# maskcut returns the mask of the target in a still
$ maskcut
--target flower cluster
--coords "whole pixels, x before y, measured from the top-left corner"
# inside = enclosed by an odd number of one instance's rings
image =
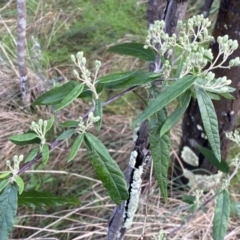
[[[209,91],[219,93],[228,92],[232,92],[234,89],[228,86],[231,84],[231,80],[227,80],[226,77],[215,79],[215,76],[212,72],[213,69],[220,68],[228,68],[240,65],[240,58],[238,57],[227,62],[229,56],[238,48],[238,41],[229,39],[227,35],[222,37],[218,37],[217,41],[219,45],[219,52],[213,62],[213,54],[211,49],[205,49],[202,45],[214,40],[214,38],[209,34],[207,28],[212,24],[209,20],[204,18],[202,14],[191,18],[185,23],[181,21],[178,22],[177,29],[177,35],[173,33],[170,37],[165,31],[165,21],[157,21],[149,27],[149,31],[146,40],[145,48],[151,47],[153,49],[160,55],[162,62],[161,70],[158,66],[154,71],[160,71],[164,74],[165,80],[171,76],[172,70],[176,70],[181,73],[177,77],[181,78],[189,74],[199,77],[196,83],[199,86]]]
[[[46,120],[39,119],[38,123],[37,123],[33,121],[31,124],[30,129],[33,130],[40,139],[41,141],[41,145],[44,145],[46,141],[45,136],[46,136],[48,121]]]
[[[77,79],[85,83],[90,90],[91,91],[92,91],[96,99],[98,99],[98,95],[96,89],[96,87],[97,75],[101,65],[101,62],[97,60],[95,62],[95,71],[93,75],[93,78],[91,73],[88,69],[86,65],[86,59],[83,55],[83,52],[79,52],[75,55],[77,56],[71,55],[71,58],[72,60],[79,69],[81,71],[81,75],[80,76],[77,70],[74,70],[73,72],[74,76],[78,78]]]
[[[9,168],[13,176],[16,176],[19,170],[19,166],[21,161],[23,161],[24,157],[23,155],[17,156],[16,154],[13,158],[13,166],[12,168],[10,160],[8,160],[7,159],[6,164]]]
[[[93,112],[90,112],[88,116],[87,122],[85,123],[82,117],[79,118],[79,122],[78,126],[76,130],[77,133],[82,134],[82,133],[86,132],[86,130],[91,128],[95,125],[93,124],[97,122],[100,120],[100,116],[94,116]]]

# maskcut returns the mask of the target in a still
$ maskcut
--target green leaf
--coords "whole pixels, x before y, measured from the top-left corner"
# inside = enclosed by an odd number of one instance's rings
[[[9,171],[7,171],[1,174],[0,175],[0,179],[2,179],[10,175],[12,173]]]
[[[15,184],[10,184],[5,188],[0,196],[0,236],[2,240],[4,240],[8,239],[8,237],[13,227],[14,221],[15,215],[16,217],[17,207],[17,188]]]
[[[76,139],[74,143],[68,156],[68,160],[66,161],[70,162],[76,155],[78,151],[81,146],[83,140],[84,134],[79,134]]]
[[[101,103],[99,99],[96,99],[95,102],[94,115],[95,117],[98,116],[100,117],[100,120],[95,123],[97,130],[99,131],[101,127],[102,121],[102,107]]]
[[[81,93],[83,90],[84,86],[83,82],[82,84],[80,84],[76,86],[72,90],[72,91],[68,93],[58,105],[57,105],[55,110],[59,110],[65,107],[75,100]]]
[[[119,54],[131,56],[138,58],[145,61],[155,61],[155,57],[156,55],[154,51],[150,48],[145,49],[144,46],[144,44],[131,42],[132,43],[125,43],[117,45],[114,46],[109,48],[108,51],[114,52]]]
[[[191,98],[191,92],[192,91],[188,90],[181,96],[180,101],[177,107],[174,112],[170,115],[164,123],[161,128],[160,135],[160,137],[167,132],[179,121],[186,110],[190,102]]]
[[[214,153],[218,160],[219,161],[221,160],[220,143],[220,141],[218,129],[218,123],[216,113],[212,102],[210,98],[204,89],[196,87],[195,86],[196,95],[203,123],[205,132],[208,138],[208,141]]]
[[[180,62],[179,62],[176,70],[176,74],[175,77],[178,78],[179,78],[182,71],[183,64],[185,59],[181,58]]]
[[[33,148],[29,153],[25,159],[25,163],[30,161],[34,159],[37,155],[39,151],[39,147],[35,147],[37,148]]]
[[[20,142],[24,142],[32,140],[38,137],[35,133],[23,133],[25,134],[14,135],[10,137],[9,138],[10,141]]]
[[[49,148],[47,144],[44,144],[42,147],[42,160],[43,164],[46,164],[49,158]]]
[[[61,206],[69,204],[74,205],[79,205],[80,203],[79,199],[75,197],[68,196],[58,196],[48,192],[38,192],[34,190],[30,190],[32,191],[25,191],[19,196],[18,201],[19,206],[32,207],[36,207],[34,206],[41,207],[46,207],[46,206],[50,207],[57,206]]]
[[[187,203],[190,204],[194,204],[196,199],[196,196],[188,195],[183,195],[182,197],[182,201]]]
[[[136,71],[136,72],[125,78],[122,78],[121,80],[104,84],[104,87],[110,89],[127,88],[133,86],[137,86],[141,85],[154,81],[160,77],[162,75],[159,73],[154,73],[148,72]]]
[[[229,215],[230,215],[230,203],[229,192],[226,190],[224,190],[218,195],[215,210],[213,224],[213,239],[216,240],[224,240],[225,235],[227,231]]]
[[[15,179],[15,181],[18,187],[19,193],[20,194],[23,192],[24,188],[24,183],[21,177],[17,175]]]
[[[211,99],[216,100],[220,100],[220,96],[218,94],[206,91],[206,92]]]
[[[69,129],[65,131],[56,139],[56,140],[60,141],[70,137],[75,133],[75,129]]]
[[[217,169],[225,173],[229,173],[229,168],[228,164],[223,160],[225,159],[221,159],[220,163],[219,161],[214,154],[213,151],[210,150],[206,148],[202,147],[199,145],[197,145],[197,148],[204,157],[212,164],[217,167]]]
[[[72,128],[76,128],[78,126],[79,122],[78,121],[70,120],[65,122],[64,122],[58,125],[61,127]]]
[[[36,99],[33,104],[36,105],[52,105],[60,103],[67,94],[72,91],[75,87],[75,86],[79,84],[77,81],[70,81],[66,83],[59,87],[55,87],[48,91],[43,94]]]
[[[29,144],[33,144],[37,143],[38,144],[40,143],[40,139],[38,137],[34,132],[31,131],[23,134],[22,134],[10,136],[9,139],[10,141],[19,146],[23,146]]]
[[[173,100],[175,99],[183,93],[188,89],[189,89],[194,82],[195,78],[194,76],[186,76],[176,81],[163,92],[158,95],[158,97],[152,101],[150,103],[146,109],[137,117],[133,123],[133,125],[135,125],[145,120],[149,117],[153,115],[155,113],[159,111],[169,103]]]
[[[2,191],[9,183],[9,178],[5,179],[2,179],[0,182],[0,192],[2,192]]]
[[[49,131],[53,125],[54,121],[54,116],[52,115],[50,120],[47,121],[47,124],[46,131]]]
[[[224,98],[232,100],[233,99],[235,99],[235,97],[229,93],[227,92],[225,93],[220,93],[218,94],[224,97]]]
[[[116,73],[108,75],[105,76],[100,78],[98,81],[98,83],[102,83],[103,84],[117,82],[119,81],[123,81],[127,79],[133,75],[138,71],[136,70],[128,72],[126,72]]]
[[[91,134],[87,132],[84,136],[84,141],[87,149],[88,155],[93,165],[95,171],[98,176],[107,190],[110,197],[116,204],[120,204],[122,200],[128,199],[128,188],[122,172],[116,162],[112,158],[109,154],[108,151],[101,141]]]
[[[150,134],[149,136],[151,153],[153,161],[153,165],[154,173],[158,183],[158,185],[161,191],[162,196],[165,202],[167,201],[168,191],[167,189],[168,185],[168,170],[170,158],[170,138],[169,133],[165,133],[161,138],[159,134],[160,130],[160,129],[164,121],[166,120],[167,116],[166,109],[164,108],[150,118],[149,124],[150,130]]]

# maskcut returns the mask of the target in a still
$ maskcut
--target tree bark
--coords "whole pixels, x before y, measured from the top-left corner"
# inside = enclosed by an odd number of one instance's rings
[[[174,172],[173,176],[180,176],[182,173],[181,165],[188,170],[194,170],[194,173],[201,174],[206,174],[206,170],[210,174],[215,174],[218,170],[201,154],[196,150],[196,143],[204,147],[210,147],[207,139],[206,139],[197,102],[192,100],[184,116],[182,126],[182,135],[179,150],[179,156],[181,163],[175,159]],[[218,120],[221,145],[221,154],[223,159],[226,159],[230,146],[230,141],[226,138],[225,134],[227,131],[231,131],[235,129],[238,115],[240,111],[240,84],[239,79],[240,71],[240,67],[233,67],[231,70],[222,68],[214,70],[215,76],[216,78],[224,76],[232,80],[232,87],[236,88],[236,90],[233,94],[235,98],[234,100],[230,100],[223,98],[218,101],[214,101],[214,106],[216,110]],[[222,0],[220,6],[216,24],[213,33],[216,40],[218,36],[228,35],[230,39],[236,39],[240,43],[240,1],[236,0]],[[185,146],[189,147],[198,157],[199,161],[199,166],[192,166],[182,160],[181,154]],[[216,57],[218,53],[218,45],[216,41],[211,46],[214,56]],[[228,61],[240,55],[240,47],[229,57]],[[181,182],[187,184],[188,180],[182,176]]]

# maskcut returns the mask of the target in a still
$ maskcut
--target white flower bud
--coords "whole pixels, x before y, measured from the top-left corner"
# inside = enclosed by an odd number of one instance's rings
[[[71,57],[71,59],[74,63],[76,61],[76,57],[72,54]]]
[[[223,37],[223,41],[226,43],[227,42],[229,38],[228,35],[226,35]]]
[[[83,55],[83,52],[81,51],[77,53],[76,56],[78,60],[82,59]]]
[[[79,74],[74,68],[73,73],[73,75],[78,78],[79,78]]]

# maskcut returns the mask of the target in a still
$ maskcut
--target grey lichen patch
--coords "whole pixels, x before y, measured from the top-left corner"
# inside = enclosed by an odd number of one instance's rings
[[[137,155],[138,155],[137,151],[133,150],[135,151],[132,151],[130,157],[129,164],[133,169],[135,167]]]
[[[197,155],[187,146],[184,146],[182,151],[181,154],[181,158],[187,163],[192,166],[198,166],[199,163]]]
[[[125,222],[123,227],[127,229],[131,227],[133,219],[137,209],[141,192],[141,187],[142,181],[141,176],[143,172],[143,166],[139,166],[139,168],[134,171],[132,184],[131,185],[130,197],[127,208],[127,212],[125,212],[126,216]]]
[[[220,184],[223,174],[222,172],[218,172],[217,174],[211,175],[210,176],[206,175],[195,174],[190,171],[186,169],[184,169],[183,174],[185,177],[189,179],[189,183],[188,183],[190,187],[196,187],[201,189],[204,191],[208,191],[213,188],[214,188]]]
[[[197,128],[199,131],[203,131],[203,129],[201,125],[197,124]]]

